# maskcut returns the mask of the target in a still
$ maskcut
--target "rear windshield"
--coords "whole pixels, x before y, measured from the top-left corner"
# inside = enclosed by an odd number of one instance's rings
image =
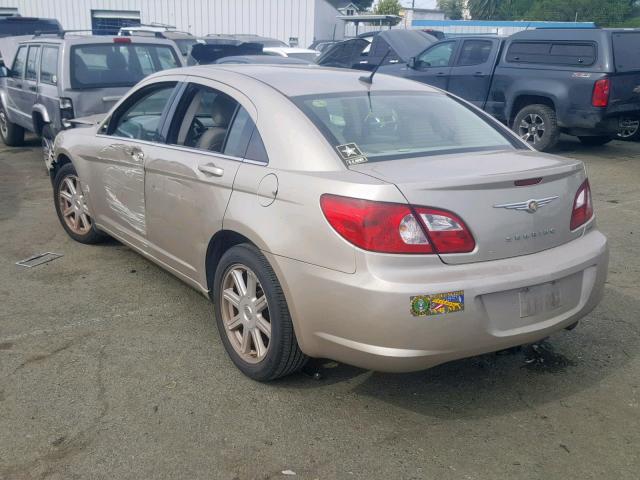
[[[613,32],[612,37],[613,51],[616,70],[619,72],[640,70],[640,32]]]
[[[0,37],[11,36],[29,35],[38,32],[58,32],[63,29],[57,20],[47,19],[27,19],[19,17],[14,18],[0,19]]]
[[[588,66],[593,64],[596,59],[596,47],[594,43],[562,42],[530,42],[518,41],[511,44],[507,50],[506,61],[514,63],[533,63],[555,65]]]
[[[482,117],[463,104],[446,95],[427,92],[390,92],[371,92],[369,97],[366,92],[353,92],[337,94],[294,97],[293,101],[314,123],[334,147],[355,144],[369,162],[458,152],[524,148],[520,143],[504,134]]]
[[[71,85],[73,89],[116,87],[128,87],[132,86],[145,77],[160,70],[179,67],[179,62],[173,49],[167,45],[137,44],[90,44],[73,46],[71,50]]]

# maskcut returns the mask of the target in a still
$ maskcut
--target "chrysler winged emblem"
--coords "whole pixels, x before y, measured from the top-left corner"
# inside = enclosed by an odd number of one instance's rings
[[[494,208],[502,208],[514,210],[525,211],[529,213],[534,213],[540,208],[550,203],[559,197],[557,196],[548,197],[539,199],[530,199],[522,202],[518,202],[494,205]]]

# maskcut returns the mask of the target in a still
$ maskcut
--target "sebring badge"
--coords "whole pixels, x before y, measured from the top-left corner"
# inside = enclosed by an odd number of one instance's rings
[[[548,197],[539,199],[530,199],[526,201],[494,205],[494,208],[502,208],[514,210],[525,211],[529,213],[534,213],[540,208],[550,203],[559,197],[557,196]]]

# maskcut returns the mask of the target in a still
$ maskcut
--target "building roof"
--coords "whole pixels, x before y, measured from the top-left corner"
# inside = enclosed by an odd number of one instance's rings
[[[342,9],[347,7],[351,5],[358,11],[359,10],[357,6],[350,0],[326,0],[327,2],[337,9]]]

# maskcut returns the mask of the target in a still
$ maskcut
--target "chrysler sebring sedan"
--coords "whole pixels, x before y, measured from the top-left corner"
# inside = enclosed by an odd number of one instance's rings
[[[321,357],[380,371],[409,371],[423,369],[448,361],[536,341],[575,324],[596,306],[601,296],[609,262],[607,240],[596,228],[589,184],[583,163],[535,152],[495,120],[448,93],[404,79],[355,71],[288,65],[218,65],[163,71],[144,79],[101,120],[76,121],[84,126],[63,132],[56,138],[51,170],[56,211],[66,232],[80,243],[97,243],[109,234],[211,298],[222,343],[235,365],[250,378],[265,381],[298,371],[309,357]]]

